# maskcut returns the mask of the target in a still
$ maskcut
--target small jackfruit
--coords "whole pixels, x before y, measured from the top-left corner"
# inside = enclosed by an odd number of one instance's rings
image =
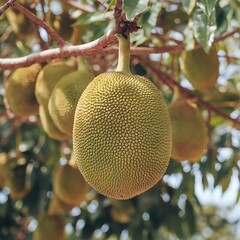
[[[147,78],[131,74],[129,70],[130,48],[129,38],[118,35],[119,43],[119,59],[118,66],[115,72],[109,72],[98,75],[87,87],[80,98],[75,112],[73,134],[73,145],[79,169],[82,174],[88,183],[99,192],[108,197],[118,199],[129,199],[149,189],[159,181],[165,172],[169,162],[171,150],[171,126],[169,117],[165,103],[160,92]]]
[[[74,116],[75,110],[79,99],[82,93],[90,82],[94,77],[90,70],[84,66],[77,71],[68,74],[61,78],[61,80],[56,84],[50,97],[48,105],[49,113],[56,126],[64,133],[70,136],[72,136]]]
[[[181,56],[181,63],[180,65],[182,73],[184,74],[188,81],[192,84],[195,89],[202,91],[208,91],[213,87],[214,87],[217,81],[219,74],[219,59],[218,59],[216,47],[213,47],[207,55],[202,48],[196,49],[189,51],[184,51]]]
[[[64,202],[58,198],[58,197],[54,195],[55,196],[51,199],[48,210],[48,213],[52,214],[56,214],[67,213],[71,211],[76,205],[69,204],[65,202]]]
[[[191,103],[184,99],[179,99],[174,101],[170,104],[168,108],[172,126],[173,143],[171,157],[176,160],[180,161],[187,160],[194,162],[198,161],[204,153],[206,147],[208,142],[208,138],[207,129],[204,122],[200,112],[195,104]]]
[[[53,214],[43,213],[38,219],[38,224],[37,228],[34,233],[34,240],[64,240],[65,238],[65,221],[63,217],[61,215],[57,214]]]
[[[27,185],[26,182],[26,171],[27,163],[25,158],[21,157],[17,158],[11,158],[7,160],[7,162],[4,167],[5,177],[5,183],[6,187],[9,187],[10,191],[10,195],[12,199],[21,199],[26,196],[30,189]]]
[[[28,67],[20,68],[19,68],[13,71],[10,76],[6,87],[6,98],[11,111],[17,115],[22,116],[27,116],[38,113],[38,108],[39,106],[35,96],[35,89],[36,79],[39,72],[41,68],[40,64],[34,64]]]
[[[48,106],[48,101],[53,89],[58,81],[65,75],[75,70],[75,67],[71,66],[70,66],[65,62],[61,60],[57,61],[54,61],[49,63],[41,69],[41,70],[38,75],[36,84],[35,93],[38,103],[42,105],[47,108]]]
[[[7,162],[8,159],[7,154],[8,153],[3,153],[5,152],[1,153],[0,154],[0,189],[2,189],[5,185],[6,178],[5,171],[5,166]]]
[[[53,188],[57,198],[66,203],[70,205],[78,206],[82,201],[86,199],[86,195],[89,188],[89,186],[88,185],[79,171],[77,165],[72,163],[68,163],[64,165],[58,165],[55,170],[53,178]]]
[[[39,108],[39,115],[43,130],[46,132],[49,137],[60,141],[65,140],[69,138],[69,136],[68,136],[59,130],[54,123],[51,118],[48,111],[48,108],[43,106],[44,105],[40,105]]]
[[[121,202],[117,200],[113,200],[110,212],[111,216],[113,220],[122,224],[126,224],[130,222],[131,222],[132,218],[136,212],[135,209],[131,203],[127,201],[121,201]]]

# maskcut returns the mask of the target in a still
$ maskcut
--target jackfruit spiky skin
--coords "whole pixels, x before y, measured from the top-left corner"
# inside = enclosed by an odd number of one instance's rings
[[[65,140],[69,138],[69,136],[61,132],[56,126],[52,120],[50,116],[47,108],[42,105],[40,105],[39,108],[39,115],[40,119],[43,129],[47,134],[49,137],[60,141]]]
[[[45,213],[41,215],[38,220],[38,225],[36,230],[34,233],[34,240],[64,240],[65,238],[65,232],[64,227],[65,229],[65,223],[64,219],[61,215],[55,214],[51,214]]]
[[[68,163],[69,164],[62,165],[58,165],[56,169],[55,170],[53,180],[54,192],[59,199],[64,202],[68,204],[77,206],[78,205],[84,200],[85,200],[87,192],[89,188],[89,187],[85,180],[79,171],[77,165],[72,165]]]
[[[42,105],[47,108],[48,106],[48,101],[53,89],[59,80],[65,75],[76,70],[74,66],[69,66],[66,62],[62,61],[58,60],[60,61],[56,61],[48,63],[47,65],[42,68],[38,75],[36,84],[35,93],[38,103]]]
[[[172,126],[173,143],[172,148],[172,152],[171,157],[176,160],[180,161],[187,160],[194,162],[198,161],[204,153],[206,147],[208,142],[208,138],[207,129],[205,125],[204,121],[196,105],[192,103],[187,102],[187,101],[183,99],[181,100],[175,101],[170,104],[168,108]]]
[[[79,99],[81,95],[87,86],[94,77],[92,73],[91,73],[87,67],[82,69],[68,74],[61,78],[61,80],[56,84],[50,97],[48,105],[49,113],[56,126],[64,133],[70,136],[72,136],[74,116],[75,110]]]
[[[28,67],[20,68],[19,68],[12,72],[12,73],[9,78],[8,84],[6,87],[6,98],[11,111],[17,115],[22,116],[27,116],[32,115],[37,113],[39,105],[36,99],[34,91],[35,91],[36,78],[41,68],[42,67],[38,64],[34,64]]]
[[[169,116],[163,99],[157,88],[146,78],[126,73],[118,72],[109,72],[98,75],[88,86],[83,93],[78,103],[75,114],[73,133],[73,148],[75,153],[78,166],[80,171],[88,183],[99,192],[108,197],[116,199],[129,199],[149,189],[159,181],[165,172],[168,165],[171,151],[171,127]]]
[[[205,53],[203,49],[202,48],[189,51],[184,51],[181,56],[181,70],[190,83],[192,84],[195,89],[205,92],[210,90],[213,86],[214,87],[217,81],[219,74],[219,60],[217,55],[217,51],[215,47],[214,47],[210,50],[209,54]]]

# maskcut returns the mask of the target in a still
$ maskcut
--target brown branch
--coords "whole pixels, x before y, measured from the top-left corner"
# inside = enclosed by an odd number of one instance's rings
[[[58,33],[52,28],[48,26],[45,22],[40,19],[35,15],[29,11],[29,10],[22,6],[16,3],[14,3],[13,8],[19,11],[28,17],[31,21],[45,29],[52,39],[56,42],[59,47],[63,47],[65,44],[64,40],[60,37]]]
[[[116,33],[114,29],[100,38],[89,43],[75,46],[64,46],[61,48],[57,48],[43,51],[39,53],[34,54],[34,53],[23,57],[15,58],[9,58],[1,59],[0,57],[0,68],[6,69],[9,68],[20,67],[24,67],[29,66],[35,63],[46,62],[47,62],[53,59],[63,58],[71,56],[90,55],[96,54],[98,53],[104,48],[108,47],[108,46],[116,41],[116,39],[114,35]]]
[[[210,103],[204,100],[199,96],[190,90],[183,87],[170,76],[168,74],[164,73],[153,65],[153,64],[140,57],[134,57],[142,64],[145,66],[149,73],[151,73],[154,77],[154,79],[158,82],[162,82],[167,85],[171,90],[175,87],[177,87],[181,93],[185,96],[189,98],[193,98],[198,104],[202,106],[208,110],[217,114],[225,119],[230,120],[233,124],[235,126],[240,126],[240,121],[237,119],[235,119],[230,116],[229,115],[218,108],[214,106]]]
[[[90,55],[102,53],[112,53],[117,51],[118,49],[117,47],[113,47],[103,50],[116,41],[114,35],[118,30],[114,29],[109,32],[100,38],[92,42],[86,44],[74,46],[65,46],[62,48],[57,48],[49,50],[34,54],[31,54],[24,57],[14,58],[0,58],[0,68],[6,69],[9,68],[21,67],[28,66],[34,63],[38,63],[48,61],[52,59],[64,58],[65,57],[85,55]],[[178,45],[158,47],[131,47],[131,54],[136,55],[142,54],[147,55],[155,53],[166,53],[164,52],[173,53],[177,53],[182,51],[186,48],[184,44],[180,44]],[[237,29],[219,38],[215,39],[215,43],[221,41],[239,32],[239,29]],[[199,48],[202,46],[198,43],[195,48]]]
[[[14,4],[16,0],[9,0],[9,1],[4,4],[4,5],[0,7],[0,16],[10,7]]]

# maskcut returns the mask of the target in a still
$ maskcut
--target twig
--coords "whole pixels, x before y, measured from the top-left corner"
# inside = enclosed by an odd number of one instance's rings
[[[47,32],[51,37],[57,44],[59,47],[63,47],[65,44],[65,42],[64,41],[54,29],[50,27],[43,21],[38,18],[36,18],[38,17],[29,11],[29,10],[22,6],[16,3],[14,3],[14,5],[12,7],[19,11],[28,17],[31,21],[45,29]]]
[[[92,8],[89,6],[84,5],[76,1],[70,0],[60,0],[63,2],[68,4],[73,7],[75,7],[75,8],[84,12],[93,12],[95,11],[94,8]]]
[[[107,3],[104,2],[104,0],[97,0],[97,2],[98,2],[104,6],[106,8],[108,8],[109,7]]]
[[[154,79],[158,81],[162,82],[168,86],[172,89],[176,86],[182,94],[189,98],[194,98],[197,102],[197,103],[210,111],[215,113],[220,116],[231,121],[235,126],[240,126],[240,121],[237,119],[235,119],[230,116],[229,115],[218,108],[214,106],[208,102],[204,100],[199,96],[195,94],[190,90],[183,87],[170,76],[160,70],[144,59],[138,56],[134,57],[142,64],[146,67],[149,73],[153,74],[155,78]]]
[[[4,4],[4,5],[0,7],[0,16],[10,7],[14,4],[16,0],[9,0],[9,1]]]

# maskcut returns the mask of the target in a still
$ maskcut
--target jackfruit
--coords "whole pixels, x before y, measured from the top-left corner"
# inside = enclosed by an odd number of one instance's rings
[[[88,185],[79,171],[77,166],[76,163],[71,162],[66,163],[68,164],[62,165],[58,165],[55,170],[53,178],[53,185],[54,193],[56,194],[57,198],[66,203],[72,205],[77,206],[84,200],[85,200],[87,192],[89,188],[89,186]]]
[[[112,204],[110,212],[111,216],[113,220],[122,224],[126,224],[130,222],[132,222],[131,221],[133,217],[136,212],[135,209],[130,202],[126,201],[122,202],[124,201],[113,200],[115,201],[112,201]]]
[[[67,213],[71,211],[76,205],[69,204],[65,202],[64,202],[61,200],[56,196],[54,196],[51,200],[49,205],[48,212],[48,213],[52,214],[56,214]]]
[[[119,59],[117,68],[115,72],[109,72],[98,75],[87,87],[80,98],[75,112],[73,132],[73,146],[77,161],[78,166],[80,171],[88,183],[100,193],[108,197],[118,199],[129,199],[149,189],[159,181],[165,172],[169,162],[171,150],[171,126],[167,108],[160,92],[147,78],[131,74],[129,69],[130,53],[130,39],[117,34],[120,43],[119,52]]]
[[[64,240],[65,238],[65,222],[64,218],[60,215],[56,214],[51,214],[45,213],[41,215],[38,220],[38,224],[37,228],[34,233],[34,240]]]
[[[25,197],[30,190],[26,183],[26,171],[27,163],[25,158],[23,157],[17,157],[15,158],[8,158],[7,163],[6,162],[4,171],[5,173],[5,186],[9,188],[10,190],[10,195],[12,199],[21,199]]]
[[[184,74],[187,79],[193,86],[197,90],[205,92],[208,91],[215,86],[216,83],[219,75],[219,60],[217,55],[217,51],[216,47],[213,47],[207,55],[202,48],[196,49],[189,51],[184,51],[181,55],[181,63],[180,65],[182,73]]]
[[[35,89],[36,79],[41,67],[39,64],[34,64],[28,67],[20,68],[19,68],[13,71],[10,76],[6,87],[6,98],[9,106],[12,112],[20,116],[28,116],[37,113],[39,105],[35,97],[35,92],[34,94]]]
[[[0,153],[0,189],[2,189],[5,185],[6,176],[5,175],[5,166],[8,158],[6,153],[2,152],[4,153]]]
[[[200,112],[195,104],[190,102],[185,99],[181,98],[176,98],[168,107],[170,117],[172,126],[172,131],[173,141],[171,157],[174,159],[179,161],[188,160],[191,162],[195,162],[199,160],[204,153],[208,142],[208,138],[207,129],[204,122]]]
[[[82,66],[79,70],[68,74],[61,78],[61,80],[56,84],[50,97],[48,105],[49,113],[56,126],[64,133],[70,136],[72,136],[74,116],[75,110],[79,99],[82,93],[90,82],[94,77],[93,75],[87,66]]]
[[[39,115],[43,130],[46,132],[49,137],[60,141],[65,140],[69,138],[70,137],[60,131],[56,126],[52,120],[50,116],[47,108],[42,105],[40,105],[39,108]]]
[[[69,65],[65,62],[61,60],[57,61],[54,61],[49,63],[41,69],[41,70],[38,75],[36,84],[35,93],[38,103],[42,105],[47,108],[48,106],[48,101],[53,89],[58,81],[65,75],[75,70],[75,67]]]

